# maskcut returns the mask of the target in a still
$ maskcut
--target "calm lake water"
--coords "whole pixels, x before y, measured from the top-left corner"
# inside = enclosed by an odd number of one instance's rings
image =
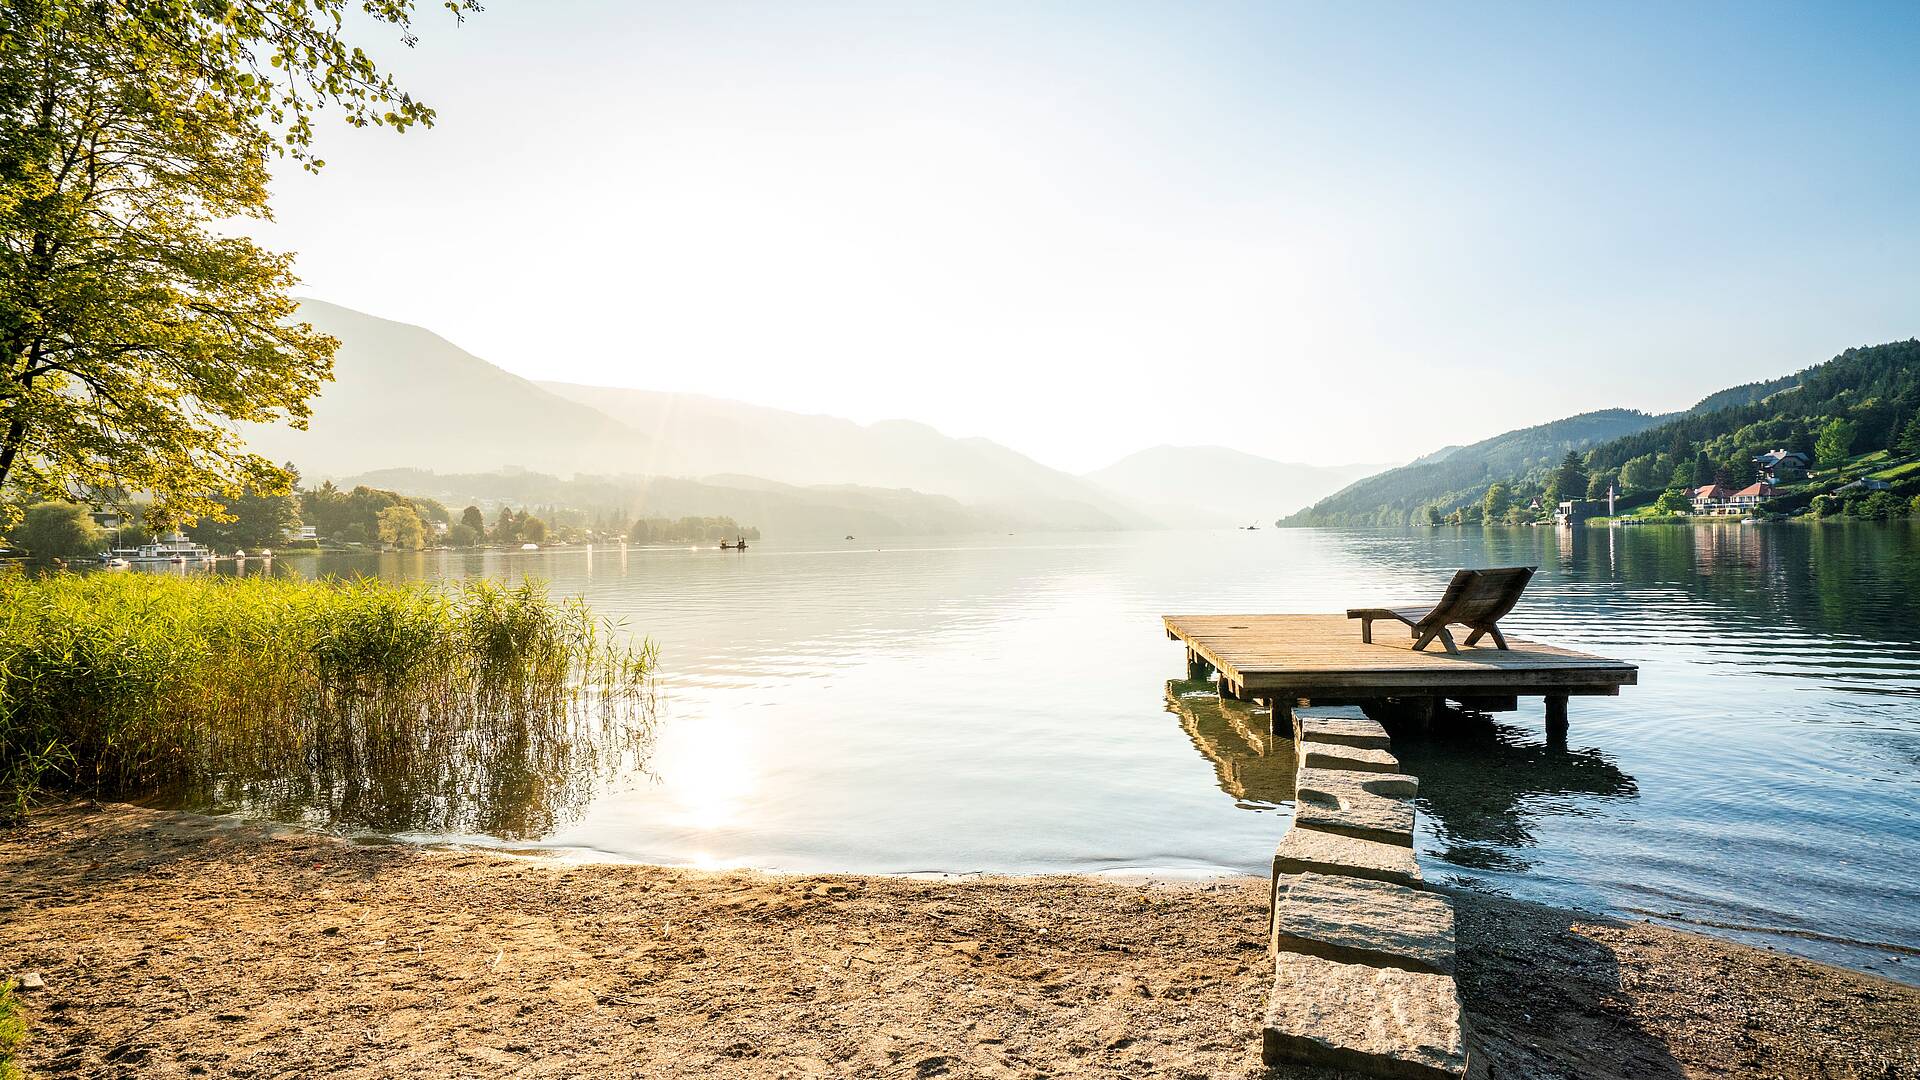
[[[1162,613],[1331,611],[1361,603],[1436,595],[1455,567],[1537,563],[1543,570],[1507,626],[1524,635],[1638,662],[1641,682],[1617,698],[1573,698],[1568,749],[1546,748],[1538,698],[1460,737],[1397,741],[1406,768],[1422,777],[1417,851],[1428,879],[1694,926],[1918,982],[1920,978],[1920,525],[1681,526],[1559,534],[1552,530],[1232,531],[1019,537],[787,547],[770,540],[745,553],[664,549],[280,558],[274,573],[540,577],[660,643],[660,723],[647,767],[602,784],[514,784],[538,812],[482,814],[497,835],[431,836],[689,866],[872,872],[1263,872],[1291,811],[1291,757],[1262,758],[1241,735],[1266,717],[1183,682],[1182,647],[1163,636]],[[407,832],[391,814],[328,824]]]

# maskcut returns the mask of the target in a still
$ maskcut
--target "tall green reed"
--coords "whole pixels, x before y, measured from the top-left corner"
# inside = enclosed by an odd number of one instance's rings
[[[36,793],[55,790],[123,795],[187,788],[283,810],[301,810],[378,827],[475,827],[516,836],[542,831],[598,774],[643,755],[652,720],[651,674],[656,654],[651,642],[633,642],[576,599],[553,600],[537,582],[508,587],[486,579],[437,585],[105,573],[34,577],[0,573],[0,816],[22,813]]]

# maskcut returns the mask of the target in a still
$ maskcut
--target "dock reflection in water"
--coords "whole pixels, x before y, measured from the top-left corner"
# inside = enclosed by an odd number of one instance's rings
[[[1631,799],[1638,795],[1637,784],[1598,749],[1548,746],[1514,726],[1493,722],[1478,714],[1449,712],[1438,719],[1433,735],[1394,734],[1394,751],[1404,771],[1420,778],[1418,805],[1423,855],[1466,869],[1522,871],[1533,865],[1524,853],[1537,844],[1537,819],[1545,813],[1579,816],[1597,813],[1586,798]],[[1294,797],[1297,751],[1291,739],[1271,737],[1269,710],[1218,696],[1211,680],[1175,680],[1166,682],[1168,707],[1198,750],[1213,764],[1217,785],[1243,809],[1264,809],[1290,805]]]
[[[1243,809],[1266,809],[1288,805],[1294,798],[1296,758],[1292,741],[1270,737],[1270,710],[1242,702],[1221,699],[1210,680],[1169,680],[1166,687],[1168,711],[1175,714],[1196,748],[1213,763],[1218,786]]]
[[[1393,746],[1404,771],[1421,778],[1416,806],[1427,819],[1434,847],[1421,853],[1464,868],[1518,871],[1532,867],[1526,852],[1537,845],[1537,819],[1545,813],[1577,817],[1597,814],[1593,799],[1634,799],[1639,786],[1599,749],[1555,747],[1513,726],[1468,714],[1452,714],[1441,719],[1434,734],[1424,736],[1396,735]]]

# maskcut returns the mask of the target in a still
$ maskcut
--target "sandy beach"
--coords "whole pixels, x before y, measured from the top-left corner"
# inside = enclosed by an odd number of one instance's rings
[[[296,830],[115,804],[77,804],[37,811],[25,827],[0,834],[0,972],[38,972],[45,988],[21,994],[31,1029],[21,1062],[31,1077],[846,1076],[1280,1076],[1261,1067],[1257,1026],[1268,984],[1263,883],[1250,878],[1161,884],[1060,877],[928,880],[696,871],[364,844]],[[1476,1058],[1493,1077],[1920,1077],[1920,990],[1783,955],[1650,925],[1458,892],[1460,980]]]

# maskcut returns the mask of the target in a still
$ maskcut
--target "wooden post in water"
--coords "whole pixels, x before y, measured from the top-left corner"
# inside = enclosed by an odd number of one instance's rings
[[[1293,718],[1293,711],[1300,698],[1295,691],[1283,689],[1272,692],[1273,696],[1267,698],[1270,711],[1270,744],[1283,740],[1291,742],[1297,739]]]
[[[1189,680],[1203,680],[1212,676],[1215,670],[1212,664],[1199,654],[1197,650],[1189,648],[1187,654],[1187,671]]]
[[[1548,746],[1563,749],[1566,745],[1569,726],[1568,713],[1568,696],[1564,694],[1550,694],[1545,697],[1545,727]]]

